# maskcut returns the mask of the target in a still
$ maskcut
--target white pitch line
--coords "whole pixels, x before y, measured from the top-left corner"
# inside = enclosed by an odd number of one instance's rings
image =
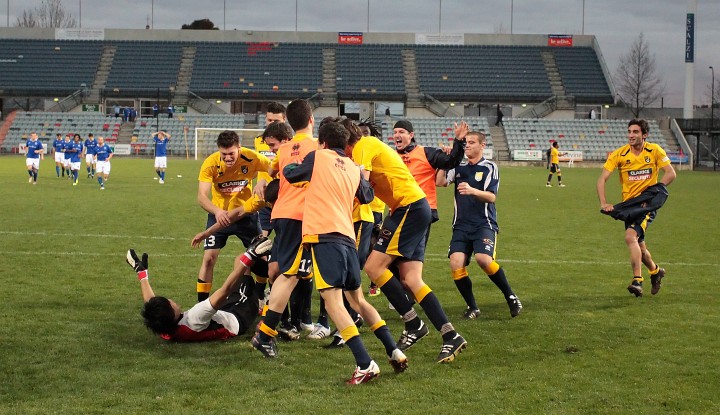
[[[112,253],[89,252],[45,251],[0,251],[0,255],[33,256],[48,256],[72,256],[79,255],[88,256],[107,257],[124,256],[124,252]],[[626,265],[628,262],[619,262],[572,260],[540,260],[526,259],[522,260],[506,259],[498,259],[498,262],[503,263],[540,264],[590,265]],[[718,267],[720,264],[714,263],[696,263],[674,262],[662,262],[663,266]],[[175,254],[153,253],[153,257],[194,257],[201,256],[202,250],[199,249],[192,253],[182,254]],[[427,262],[448,262],[447,258],[439,257],[439,254],[433,254],[424,260]]]
[[[143,239],[166,240],[175,240],[178,238],[166,236],[142,236],[134,235],[136,236],[104,234],[88,234],[66,233],[38,232],[10,231],[0,231],[0,234],[27,236],[51,236],[74,237],[81,237],[85,238],[90,237],[106,238],[129,239]]]

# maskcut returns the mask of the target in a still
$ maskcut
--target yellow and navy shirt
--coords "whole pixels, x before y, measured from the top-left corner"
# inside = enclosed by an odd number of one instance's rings
[[[559,151],[557,148],[553,147],[552,146],[550,150],[551,164],[559,164]]]
[[[378,198],[388,205],[391,211],[425,198],[425,194],[420,187],[397,152],[381,141],[373,137],[362,137],[355,145],[352,152],[352,160],[370,173],[370,182]]]
[[[242,147],[239,151],[238,159],[232,167],[228,168],[222,160],[219,152],[215,152],[205,160],[200,170],[198,181],[212,183],[212,204],[225,210],[230,210],[244,204],[252,196],[252,186],[251,181],[259,171],[268,172],[271,162],[264,156],[250,149]]]
[[[255,137],[254,146],[256,152],[263,155],[272,161],[276,156],[274,152],[270,150],[270,148],[265,142],[262,136]],[[257,180],[265,179],[268,184],[272,179],[267,172],[258,172]]]
[[[657,144],[645,142],[642,150],[637,156],[632,152],[629,144],[619,148],[609,155],[607,160],[604,165],[603,168],[611,172],[618,168],[622,189],[622,200],[624,201],[640,195],[645,189],[657,183],[659,170],[671,163],[664,150]]]
[[[384,214],[385,208],[386,206],[384,202],[377,197],[375,197],[372,202],[368,205],[370,206],[372,212],[377,212],[383,214]]]

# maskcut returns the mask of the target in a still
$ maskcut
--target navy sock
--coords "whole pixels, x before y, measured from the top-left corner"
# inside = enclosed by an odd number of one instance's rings
[[[391,357],[393,351],[397,346],[387,325],[383,325],[383,326],[379,328],[374,331],[375,336],[381,341],[385,348],[386,354]]]
[[[489,276],[490,280],[498,287],[506,298],[514,294],[505,276],[504,271],[501,266],[495,274]]]
[[[465,277],[458,280],[454,280],[456,286],[461,295],[465,301],[468,307],[474,309],[478,309],[476,302],[472,289],[472,282],[469,276],[465,276]]]
[[[351,338],[347,340],[346,344],[351,350],[356,361],[356,365],[362,369],[367,369],[370,364],[372,360],[367,351],[359,336],[356,335]]]

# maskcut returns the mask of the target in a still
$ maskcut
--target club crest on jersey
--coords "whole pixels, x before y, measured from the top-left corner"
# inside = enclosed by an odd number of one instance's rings
[[[241,167],[241,171],[243,174],[247,174],[248,172],[249,171],[247,166],[243,166]]]
[[[474,177],[476,181],[481,181],[483,176],[483,172],[476,172]]]
[[[649,156],[645,156],[644,160],[646,164],[647,163],[650,163],[651,161],[650,157]]]

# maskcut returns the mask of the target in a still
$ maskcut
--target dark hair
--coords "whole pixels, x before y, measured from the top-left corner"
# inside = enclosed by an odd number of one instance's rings
[[[478,138],[478,142],[481,143],[485,143],[486,141],[486,137],[484,133],[477,131],[471,131],[466,134],[466,137],[472,135],[477,136]]]
[[[633,125],[635,125],[639,126],[643,135],[645,135],[649,133],[649,125],[647,121],[643,119],[633,119],[629,121],[628,126],[629,127]]]
[[[174,311],[168,299],[164,297],[157,296],[152,298],[144,304],[141,314],[144,320],[144,325],[154,333],[159,335],[168,334],[173,334],[177,329],[177,322]]]
[[[318,133],[319,135],[318,144],[326,144],[326,148],[338,148],[344,150],[347,145],[351,133],[341,123],[332,122],[321,126]]]
[[[266,187],[265,192],[265,202],[273,204],[277,201],[279,191],[280,183],[280,179],[275,179],[270,181]]]
[[[552,146],[552,147],[559,148],[559,143],[557,141],[553,141]]]
[[[286,115],[289,123],[293,130],[298,131],[308,127],[309,121],[313,114],[309,102],[303,99],[295,99],[288,106]]]
[[[362,133],[357,125],[349,118],[346,118],[341,121],[341,123],[346,129],[350,135],[348,139],[348,142],[352,141],[354,143],[358,141],[362,137]]]
[[[340,117],[327,116],[321,120],[318,126],[318,128],[319,128],[329,123],[335,122],[336,123],[340,123],[342,120],[342,118]]]
[[[76,138],[80,138],[81,140],[81,138],[80,134],[76,134],[78,133],[74,134],[73,139]]]
[[[88,136],[90,138],[94,137],[94,134],[93,133],[89,133]]]
[[[281,122],[274,122],[267,126],[262,135],[263,140],[269,137],[273,137],[281,141],[285,140],[292,139],[293,135],[292,131],[289,126],[285,123]]]
[[[266,112],[276,114],[281,114],[285,115],[286,114],[286,110],[285,106],[277,102],[272,102],[268,104]]]
[[[62,134],[61,133],[57,133],[56,136],[58,136],[62,137]]]
[[[369,128],[370,132],[371,135],[377,138],[382,138],[381,127],[377,122],[370,121],[372,120],[368,117],[367,119],[361,120],[356,124],[360,127],[365,127]]]
[[[218,148],[229,148],[235,146],[240,146],[240,141],[239,137],[235,131],[229,130],[225,130],[219,134],[216,142]]]

